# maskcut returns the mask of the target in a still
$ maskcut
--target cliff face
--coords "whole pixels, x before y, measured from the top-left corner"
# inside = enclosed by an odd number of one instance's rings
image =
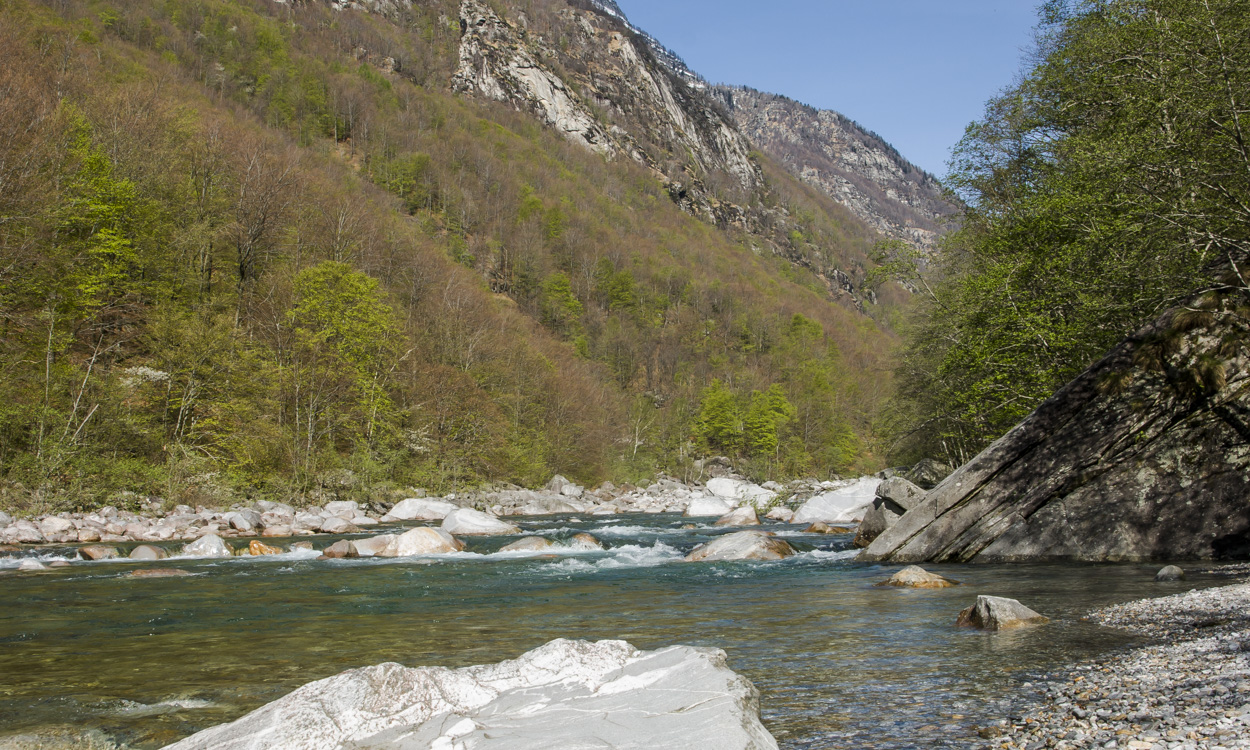
[[[713,91],[751,141],[796,176],[830,196],[886,236],[905,241],[927,251],[932,249],[944,219],[956,213],[956,208],[945,200],[935,178],[906,161],[891,145],[836,112],[811,108],[782,96],[737,87],[717,86]]]
[[[1208,293],[1165,315],[1121,343],[1116,349],[1050,398],[1019,425],[937,486],[861,554],[861,559],[895,561],[976,561],[1210,559],[1250,555],[1250,359],[1244,342],[1250,339],[1250,296],[1244,288],[1222,294]]]

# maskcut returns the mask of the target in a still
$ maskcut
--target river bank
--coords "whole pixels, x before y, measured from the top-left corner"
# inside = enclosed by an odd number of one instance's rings
[[[1106,607],[1090,612],[1089,621],[1151,638],[1159,642],[1077,665],[1048,675],[1040,685],[1024,684],[1039,691],[1038,700],[981,729],[977,748],[1126,748],[1132,750],[1206,750],[1250,748],[1250,583],[1242,583]],[[1240,567],[1218,572],[1246,572]]]

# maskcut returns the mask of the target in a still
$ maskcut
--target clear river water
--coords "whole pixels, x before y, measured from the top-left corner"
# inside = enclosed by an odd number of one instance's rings
[[[964,584],[939,591],[873,587],[900,566],[857,563],[849,534],[810,536],[795,526],[769,526],[802,551],[797,557],[775,562],[682,563],[681,557],[697,544],[725,531],[673,515],[589,517],[563,516],[519,519],[526,533],[562,538],[588,530],[610,547],[606,551],[544,555],[495,552],[515,537],[469,538],[466,552],[431,558],[323,560],[304,550],[273,557],[86,563],[40,572],[16,572],[17,556],[0,557],[0,735],[52,726],[97,727],[131,748],[157,748],[211,725],[231,720],[306,683],[351,668],[388,661],[457,667],[513,658],[554,638],[625,639],[643,650],[679,643],[725,649],[731,667],[751,679],[760,691],[764,723],[785,749],[963,747],[977,726],[1002,716],[1004,698],[1028,696],[1028,681],[1039,673],[1137,643],[1124,633],[1080,620],[1092,607],[1221,583],[1213,575],[1167,585],[1152,581],[1157,565],[1097,565],[925,566]],[[1053,619],[1043,627],[994,635],[957,628],[954,617],[980,593],[1014,597]],[[127,574],[142,567],[183,568],[193,576],[148,579]],[[21,552],[44,560],[73,559],[72,547]],[[313,537],[318,549],[342,537]]]

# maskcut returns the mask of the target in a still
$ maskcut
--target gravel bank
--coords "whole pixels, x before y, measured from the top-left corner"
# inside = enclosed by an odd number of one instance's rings
[[[1234,585],[1114,606],[1092,612],[1088,618],[1102,625],[1128,630],[1160,640],[1159,644],[1138,648],[1111,658],[1087,663],[1048,677],[1039,702],[1011,717],[981,729],[973,748],[1117,748],[1139,750],[1250,748],[1250,582]]]

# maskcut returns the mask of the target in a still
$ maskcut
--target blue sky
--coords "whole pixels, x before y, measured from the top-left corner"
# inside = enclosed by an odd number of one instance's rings
[[[744,85],[781,94],[820,108],[837,110],[885,138],[908,159],[938,176],[945,174],[950,148],[960,139],[967,124],[981,115],[986,101],[1016,78],[1032,39],[1037,4],[1031,0],[752,0],[616,0],[632,22],[681,55],[688,65],[712,82]]]

